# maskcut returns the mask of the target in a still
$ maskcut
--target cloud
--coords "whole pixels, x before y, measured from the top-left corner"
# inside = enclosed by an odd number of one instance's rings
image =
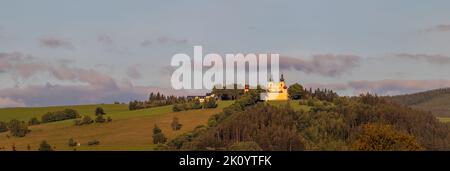
[[[111,76],[93,69],[87,69],[71,66],[66,62],[60,62],[53,64],[35,61],[34,57],[17,52],[11,53],[0,53],[0,74],[8,74],[15,77],[15,79],[26,79],[41,73],[47,73],[58,80],[75,82],[75,84],[64,85],[52,84],[48,83],[45,85],[32,85],[18,86],[11,88],[0,89],[0,107],[35,106],[64,105],[96,103],[110,103],[114,101],[126,102],[132,100],[141,99],[145,99],[149,92],[161,92],[168,95],[182,95],[187,94],[183,91],[176,91],[170,88],[166,88],[142,86],[135,86],[127,81],[118,81]],[[138,77],[140,73],[132,71],[135,66],[130,68],[132,77]]]
[[[394,95],[417,92],[446,87],[450,87],[450,80],[381,80],[377,81],[351,81],[348,83],[348,87],[354,90],[354,94],[358,94],[362,92],[368,92],[375,93],[381,95]]]
[[[86,69],[68,66],[66,61],[62,61],[58,64],[54,65],[48,63],[35,61],[33,57],[29,55],[25,55],[19,52],[14,52],[12,53],[0,53],[0,73],[8,73],[16,79],[22,78],[26,79],[34,75],[45,72],[48,73],[57,79],[66,81],[70,81],[86,83],[92,86],[106,86],[115,87],[116,84],[113,78],[105,74],[99,72],[92,69]]]
[[[118,46],[111,36],[110,36],[106,34],[99,34],[97,37],[97,42],[101,44],[106,52],[108,52],[118,54],[128,54],[129,52],[128,48],[124,47]]]
[[[43,38],[39,39],[39,43],[41,47],[43,47],[55,49],[59,48],[68,49],[75,49],[75,48],[72,43],[69,42],[65,40],[57,38],[49,37],[45,38]]]
[[[0,108],[15,107],[23,107],[26,105],[22,102],[15,101],[9,98],[4,98],[0,97]]]
[[[152,41],[150,40],[146,40],[142,41],[140,45],[142,46],[140,47],[147,47],[151,45],[152,43]]]
[[[280,56],[280,69],[289,70],[293,69],[299,71],[309,74],[311,73],[329,77],[334,77],[339,76],[350,71],[355,68],[359,66],[359,64],[361,57],[353,55],[343,55],[325,54],[323,55],[313,55],[311,60],[307,60],[303,59],[284,56]]]
[[[441,25],[437,25],[424,30],[426,32],[446,32],[450,31],[450,24],[439,24]]]
[[[342,75],[349,72],[360,65],[361,57],[353,55],[340,55],[327,54],[323,55],[313,55],[311,59],[308,60],[304,59],[296,58],[285,56],[280,56],[279,61],[279,70],[294,70],[303,72],[309,74],[316,74],[328,77],[337,77]],[[161,68],[160,72],[166,75],[172,73],[176,68],[168,66]],[[268,55],[268,69],[270,70],[272,64],[271,63],[270,55]],[[223,68],[225,68],[226,62],[225,55],[223,55],[222,60],[224,65]],[[249,67],[245,67],[245,72],[249,73]],[[208,67],[203,67],[203,71],[208,70]],[[194,62],[191,57],[191,66]],[[256,54],[257,57],[260,54]],[[235,69],[237,67],[235,64]]]
[[[97,36],[97,41],[102,44],[105,45],[110,45],[114,44],[114,42],[112,38],[113,37],[108,36],[110,35],[103,34],[101,34]]]
[[[49,72],[56,78],[60,80],[78,81],[81,82],[87,83],[92,86],[95,87],[109,87],[113,89],[118,87],[117,86],[116,81],[110,76],[99,72],[92,69],[86,69],[71,67],[65,65],[61,65],[56,67],[51,67]]]
[[[130,78],[137,79],[141,78],[142,76],[142,75],[138,70],[139,65],[132,65],[134,66],[129,66],[127,69],[127,74]]]
[[[107,87],[93,87],[88,85],[84,86],[80,85],[53,85],[49,84],[43,85],[31,85],[24,87],[20,87],[0,89],[0,97],[6,97],[8,103],[8,107],[27,106],[43,106],[66,105],[109,103],[116,101],[123,102],[139,99],[141,100],[146,99],[150,92],[160,92],[168,95],[171,94],[183,94],[183,92],[165,88],[155,87],[134,86],[128,83],[120,84],[115,90]],[[18,101],[19,100],[23,103],[13,103]],[[2,102],[0,98],[0,106]]]
[[[48,67],[46,64],[38,63],[34,62],[34,57],[33,57],[29,55],[25,55],[19,52],[5,53],[1,52],[3,53],[0,53],[0,74],[3,73],[8,73],[13,75],[22,77],[27,78],[33,75],[37,72],[44,71],[48,69]]]
[[[188,42],[188,40],[186,39],[177,39],[170,37],[166,36],[162,36],[158,38],[157,41],[160,44],[187,44]]]
[[[423,60],[431,64],[438,65],[443,65],[450,64],[450,58],[449,56],[439,55],[421,54],[414,54],[404,53],[400,53],[398,54],[394,54],[394,57],[401,59],[412,60]]]

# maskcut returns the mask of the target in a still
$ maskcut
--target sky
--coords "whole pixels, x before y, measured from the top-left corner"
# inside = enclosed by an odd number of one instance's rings
[[[172,56],[178,53],[193,54],[193,46],[202,45],[204,53],[216,53],[224,55],[228,53],[280,53],[280,66],[288,85],[297,82],[305,87],[333,89],[341,95],[353,96],[365,92],[387,95],[411,93],[450,86],[450,0],[370,0],[366,1],[354,0],[284,0],[280,1],[260,0],[239,1],[235,0],[151,1],[128,0],[43,0],[37,1],[15,0],[0,0],[0,99],[0,107],[71,105],[75,104],[125,102],[136,99],[145,99],[148,93],[158,91],[166,94],[185,95],[199,92],[172,90],[170,83],[171,70],[170,63]]]

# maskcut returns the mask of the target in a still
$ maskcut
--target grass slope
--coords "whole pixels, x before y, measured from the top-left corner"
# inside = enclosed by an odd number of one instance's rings
[[[14,137],[7,137],[8,132],[0,133],[0,147],[4,147],[7,150],[11,150],[12,144],[15,144],[17,150],[26,150],[29,144],[32,150],[37,150],[41,141],[46,140],[59,151],[62,150],[74,150],[68,146],[68,139],[73,138],[82,145],[75,150],[153,150],[152,137],[152,129],[156,123],[169,140],[182,133],[192,130],[197,126],[206,124],[209,117],[221,111],[225,107],[231,104],[233,101],[220,101],[217,109],[208,109],[194,110],[179,112],[172,112],[172,105],[132,111],[128,111],[124,105],[101,105],[105,110],[108,116],[112,117],[113,122],[100,124],[95,123],[90,125],[78,126],[73,126],[73,120],[69,120],[33,126],[29,127],[32,131],[24,137],[20,138]],[[33,108],[17,108],[13,110],[16,117],[23,119],[29,118],[40,115],[40,112],[43,112],[64,109],[70,107],[65,106],[61,107]],[[98,105],[84,105],[82,106],[72,106],[71,108],[78,110],[82,113],[92,113]],[[183,127],[178,131],[172,131],[170,124],[173,117],[178,117]],[[101,145],[93,146],[87,146],[87,142],[92,140],[99,140]],[[11,112],[11,109],[0,110],[0,115],[7,120],[14,118],[3,113],[5,110]],[[35,108],[38,112],[32,112]]]
[[[88,115],[94,116],[94,112],[97,107],[102,107],[108,113],[116,113],[125,112],[129,111],[127,105],[123,104],[101,104],[97,105],[86,105],[66,106],[62,106],[40,107],[29,107],[25,108],[21,107],[17,108],[4,108],[0,109],[0,121],[9,121],[12,119],[16,119],[24,121],[28,121],[31,117],[37,117],[38,119],[47,112],[58,111],[63,110],[69,108],[77,110],[81,115],[90,114]]]

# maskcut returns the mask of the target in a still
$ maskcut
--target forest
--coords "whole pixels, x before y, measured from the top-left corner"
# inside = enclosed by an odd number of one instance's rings
[[[363,94],[353,97],[341,97],[329,90],[323,89],[312,91],[301,88],[297,84],[289,93],[297,91],[295,98],[300,100],[291,100],[282,106],[274,106],[269,103],[259,101],[258,90],[251,90],[238,98],[231,106],[224,108],[223,112],[213,115],[206,126],[200,126],[190,132],[180,135],[159,148],[159,150],[235,150],[239,151],[260,150],[278,151],[311,150],[352,150],[375,151],[407,151],[430,150],[450,150],[450,129],[449,124],[439,122],[431,112],[413,109],[404,105],[390,101],[385,98],[370,94]],[[303,103],[308,106],[310,110],[295,110],[291,107],[292,103]]]

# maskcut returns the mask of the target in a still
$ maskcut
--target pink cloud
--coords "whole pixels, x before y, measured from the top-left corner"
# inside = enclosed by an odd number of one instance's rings
[[[313,74],[318,74],[323,76],[334,77],[342,75],[342,74],[350,72],[353,69],[359,66],[359,64],[361,57],[353,55],[343,55],[326,54],[322,55],[312,55],[312,59],[308,60],[297,58],[282,56],[280,58],[280,69],[288,70],[292,69],[303,72],[308,74],[312,73]]]
[[[187,44],[188,42],[188,40],[184,39],[177,39],[170,37],[166,36],[162,36],[158,38],[157,41],[158,43],[163,44],[175,43],[176,44]]]
[[[37,62],[32,57],[17,52],[15,53],[0,53],[0,74],[9,74],[18,78],[22,78],[26,79],[40,73],[47,73],[59,80],[78,82],[86,84],[62,85],[56,85],[47,83],[46,85],[28,85],[24,86],[0,89],[0,107],[23,106],[38,106],[61,105],[76,104],[99,103],[111,103],[115,101],[127,102],[131,100],[141,99],[145,99],[150,92],[160,92],[169,95],[184,95],[185,91],[176,91],[170,88],[135,86],[128,82],[124,82],[118,81],[109,75],[92,69],[87,69],[70,66],[65,62],[61,62],[53,65],[49,63]]]
[[[144,47],[150,46],[152,43],[152,41],[148,40],[144,40],[146,41],[141,42],[141,46]]]
[[[9,98],[4,98],[0,97],[0,108],[15,107],[22,107],[27,106],[22,102],[16,101]]]
[[[348,83],[348,87],[354,90],[355,94],[357,94],[360,92],[368,92],[375,93],[381,95],[395,95],[400,94],[411,93],[439,88],[450,87],[450,80],[380,80],[378,81],[351,81]]]
[[[398,53],[400,54],[395,54],[394,56],[400,59],[411,60],[418,60],[416,61],[422,60],[427,62],[431,64],[437,65],[441,65],[450,64],[450,58],[449,56],[441,55],[420,54]]]
[[[69,42],[65,40],[57,38],[49,37],[45,38],[41,38],[39,41],[41,47],[52,48],[54,49],[58,48],[71,49],[75,49],[75,48],[72,43]]]
[[[77,81],[87,83],[92,86],[105,86],[116,87],[116,83],[114,79],[110,76],[99,72],[92,69],[86,69],[68,66],[64,61],[58,65],[52,65],[48,63],[38,62],[33,60],[33,57],[27,56],[21,53],[15,52],[13,53],[0,53],[0,73],[8,73],[15,77],[28,78],[34,75],[45,72],[60,80]]]
[[[110,45],[114,44],[114,42],[111,36],[105,34],[101,34],[97,36],[97,41],[105,45]]]
[[[427,29],[425,29],[425,32],[445,32],[450,31],[450,24],[441,24],[439,25],[438,25],[431,27]]]
[[[127,74],[130,78],[137,79],[141,78],[142,76],[142,74],[138,71],[138,67],[140,66],[136,65],[132,65],[134,66],[129,66],[127,69]]]

